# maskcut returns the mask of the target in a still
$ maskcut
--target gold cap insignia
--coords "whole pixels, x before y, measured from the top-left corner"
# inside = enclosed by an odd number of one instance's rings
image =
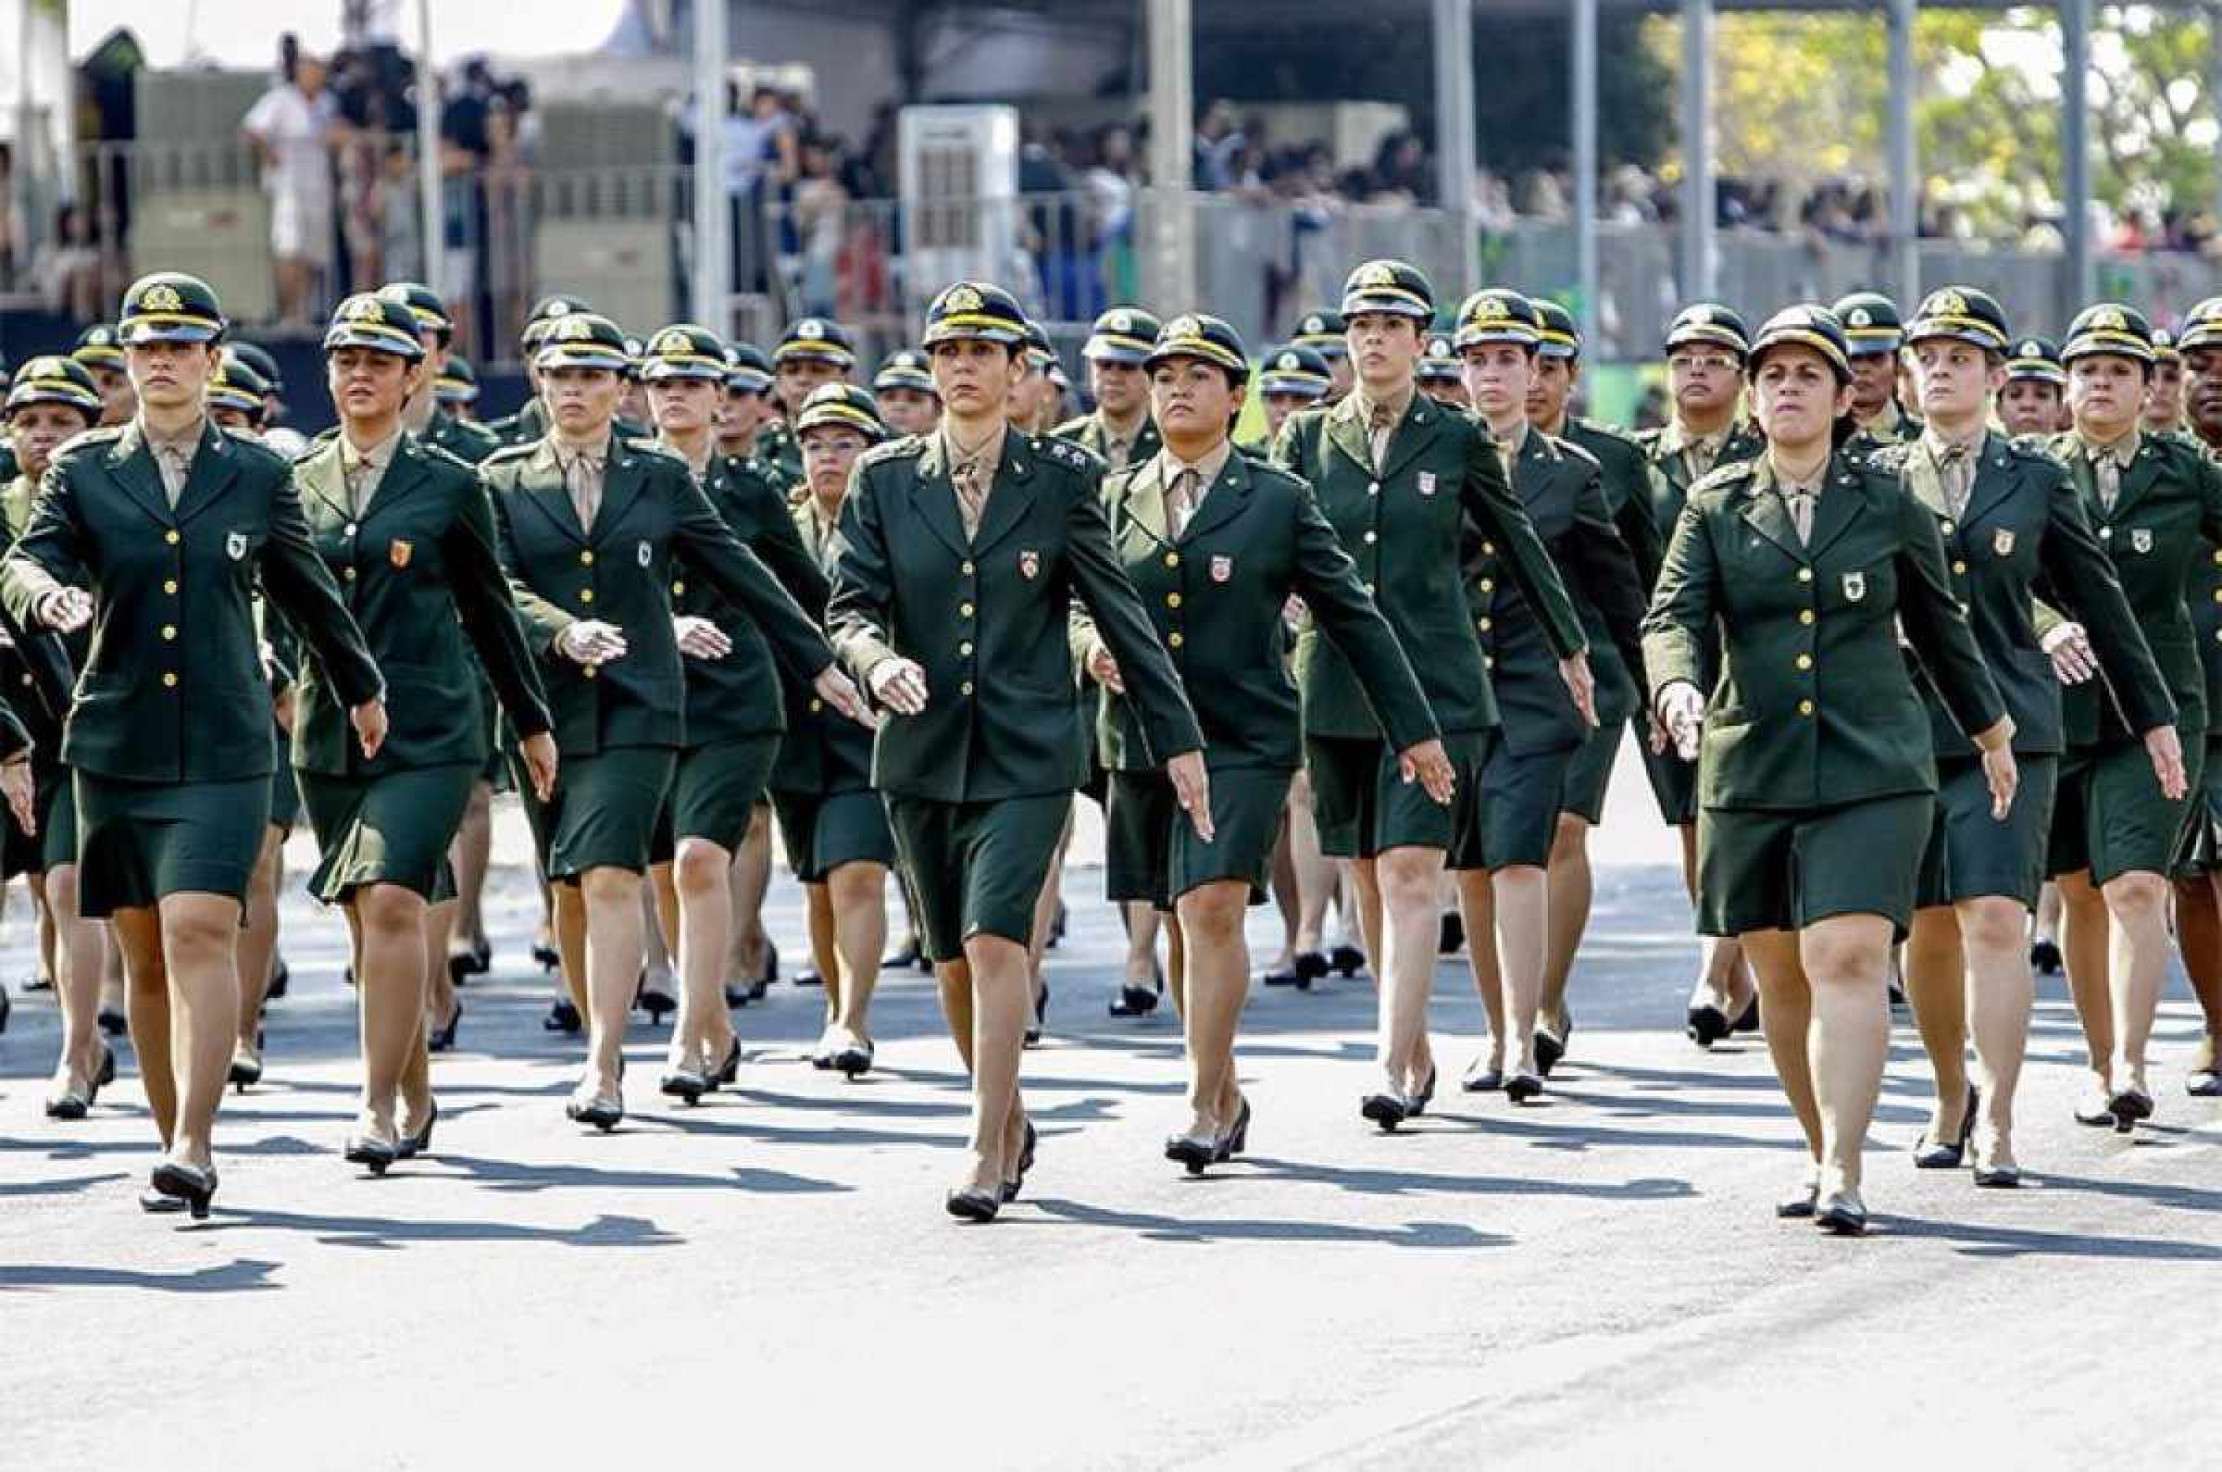
[[[110,346],[113,341],[113,335],[109,329],[103,326],[93,328],[86,336],[86,342],[88,346]]]
[[[344,320],[352,322],[384,322],[385,314],[382,304],[376,296],[366,294],[350,298],[343,306],[341,315]]]
[[[1124,311],[1119,311],[1112,314],[1107,320],[1109,330],[1121,333],[1127,333],[1133,331],[1133,321],[1131,315]]]
[[[985,304],[979,291],[970,284],[961,283],[944,292],[940,305],[944,312],[955,313],[978,312]]]
[[[692,351],[693,343],[685,332],[677,328],[671,328],[659,335],[649,350],[656,355],[680,355]]]
[[[1301,365],[1300,359],[1293,353],[1283,353],[1277,360],[1277,367],[1284,371],[1297,371]]]
[[[1507,319],[1510,315],[1508,302],[1502,297],[1495,295],[1484,295],[1477,298],[1469,315],[1469,321],[1499,321]]]
[[[1357,276],[1357,284],[1362,288],[1388,288],[1398,285],[1394,268],[1389,263],[1377,261],[1362,267]]]
[[[1849,326],[1863,328],[1870,326],[1872,322],[1872,314],[1865,308],[1854,308],[1847,316],[1846,321]]]
[[[177,312],[183,310],[184,303],[177,289],[168,283],[157,283],[143,291],[140,301],[140,310],[147,312]]]
[[[2033,358],[2041,356],[2041,347],[2035,340],[2023,342],[2018,349],[2019,356]]]
[[[804,319],[796,324],[794,331],[794,337],[805,339],[817,339],[824,336],[824,325],[816,319]]]
[[[591,341],[594,337],[593,325],[582,317],[576,317],[561,323],[552,336],[561,341]]]
[[[2126,330],[2127,323],[2123,313],[2119,309],[2108,307],[2094,312],[2088,322],[2090,330],[2109,331],[2119,331]]]
[[[1959,291],[1948,289],[1937,294],[1932,300],[1932,310],[1936,315],[1953,316],[1968,316],[1968,303]]]
[[[1710,325],[1714,319],[1710,307],[1700,305],[1690,308],[1685,314],[1685,321],[1692,326]]]
[[[570,314],[571,309],[568,303],[557,300],[549,303],[544,313],[544,318],[549,319],[560,318]]]

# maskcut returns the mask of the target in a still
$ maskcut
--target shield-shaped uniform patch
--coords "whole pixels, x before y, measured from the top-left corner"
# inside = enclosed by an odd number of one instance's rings
[[[1040,560],[1038,551],[1031,549],[1020,550],[1018,557],[1018,568],[1024,578],[1031,580],[1038,576],[1040,568]]]
[[[646,568],[651,565],[653,554],[651,543],[643,539],[637,545],[636,557],[639,567]]]
[[[1437,488],[1437,478],[1434,472],[1424,470],[1417,473],[1417,488],[1422,496],[1432,496],[1436,494]]]
[[[1841,583],[1844,596],[1848,602],[1857,602],[1863,600],[1866,590],[1866,581],[1864,571],[1854,571],[1843,574]]]
[[[227,533],[226,546],[227,555],[234,561],[244,560],[248,549],[248,536],[242,532]]]
[[[1213,582],[1223,584],[1230,581],[1233,570],[1233,562],[1231,556],[1215,555],[1210,559],[1209,574]]]
[[[413,544],[407,540],[396,538],[389,543],[389,560],[395,569],[404,569],[408,567],[413,553]]]
[[[1994,532],[1992,543],[1995,555],[2002,558],[2011,556],[2016,543],[2016,533],[2010,528],[1996,528]]]
[[[2132,529],[2130,540],[2134,551],[2140,554],[2147,554],[2152,550],[2153,542],[2152,528],[2140,527]]]

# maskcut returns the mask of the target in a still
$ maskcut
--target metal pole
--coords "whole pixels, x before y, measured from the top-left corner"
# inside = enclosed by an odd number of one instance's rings
[[[695,252],[691,311],[696,321],[722,336],[731,334],[729,217],[724,158],[726,103],[727,17],[725,0],[696,0],[694,45],[695,145],[693,175]]]
[[[1710,0],[1682,0],[1683,88],[1681,103],[1681,142],[1685,175],[1682,208],[1682,294],[1686,302],[1712,297],[1716,290],[1716,194],[1712,147],[1712,56],[1713,8]]]
[[[1194,114],[1193,89],[1192,17],[1190,0],[1148,0],[1148,22],[1151,210],[1146,288],[1151,304],[1166,313],[1186,310],[1195,303],[1196,261],[1188,198],[1192,185],[1191,155]]]
[[[1596,345],[1600,319],[1600,285],[1597,208],[1599,184],[1597,117],[1598,107],[1598,0],[1572,0],[1571,110],[1577,302],[1574,310],[1584,343]]]
[[[1888,78],[1886,127],[1889,177],[1890,249],[1889,274],[1895,298],[1910,313],[1921,291],[1920,271],[1918,161],[1913,119],[1916,85],[1913,51],[1913,36],[1918,0],[1890,0],[1888,19]]]
[[[2059,320],[2064,321],[2095,295],[2096,285],[2090,227],[2091,183],[2089,161],[2088,102],[2088,69],[2090,61],[2091,0],[2058,0],[2063,37],[2062,118],[2064,236],[2066,247],[2066,274],[2063,285],[2069,299],[2061,304]]]
[[[1433,0],[1433,37],[1436,67],[1435,94],[1440,205],[1450,216],[1458,233],[1456,260],[1458,296],[1480,288],[1477,202],[1474,197],[1475,151],[1474,61],[1472,37],[1472,0]]]
[[[441,132],[441,104],[437,72],[432,59],[431,0],[418,0],[419,44],[415,67],[422,255],[423,282],[437,291],[444,292],[446,279]]]

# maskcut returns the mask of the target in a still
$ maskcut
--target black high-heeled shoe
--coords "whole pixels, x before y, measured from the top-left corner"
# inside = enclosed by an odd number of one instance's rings
[[[1817,1180],[1808,1179],[1802,1183],[1796,1192],[1777,1201],[1774,1214],[1781,1219],[1810,1219],[1814,1214],[1818,1203],[1819,1189]]]
[[[397,1159],[411,1159],[429,1153],[436,1124],[439,1118],[439,1108],[437,1098],[433,1097],[430,1102],[426,1121],[418,1132],[402,1136],[397,1148]]]
[[[112,1047],[103,1041],[101,1052],[101,1063],[95,1075],[94,1082],[97,1098],[97,1090],[113,1084],[117,1074],[116,1056]]]
[[[531,957],[544,971],[551,972],[557,970],[561,963],[560,953],[554,946],[543,941],[536,940],[531,949]]]
[[[874,1045],[869,1040],[845,1045],[831,1056],[830,1067],[852,1081],[867,1074],[873,1066],[875,1055]]]
[[[104,1034],[111,1037],[124,1036],[128,1030],[128,1022],[124,1013],[108,1007],[103,1006],[97,1014],[96,1021],[99,1030]]]
[[[801,988],[821,988],[825,985],[823,976],[815,965],[806,967],[794,975],[793,984]]]
[[[1329,957],[1318,950],[1298,951],[1293,962],[1295,985],[1301,990],[1308,990],[1314,982],[1326,978],[1331,968]]]
[[[698,1105],[703,1095],[709,1091],[709,1084],[702,1074],[686,1070],[664,1072],[659,1082],[659,1092],[667,1097],[675,1098],[690,1106]]]
[[[1058,947],[1066,937],[1068,926],[1068,911],[1065,903],[1061,898],[1057,906],[1046,942],[1046,948],[1053,949]]]
[[[281,955],[275,959],[273,972],[264,993],[265,1001],[280,999],[286,996],[289,990],[290,969],[288,964]]]
[[[1732,1032],[1739,1034],[1756,1034],[1762,1030],[1761,1004],[1756,992],[1732,1025]]]
[[[596,1128],[605,1133],[612,1131],[625,1117],[622,1099],[599,1095],[583,1101],[575,1095],[566,1102],[566,1115],[572,1121]]]
[[[349,1163],[364,1166],[374,1176],[382,1176],[400,1156],[399,1145],[367,1136],[351,1136],[345,1141],[344,1157]]]
[[[264,1074],[264,1068],[259,1055],[236,1050],[228,1068],[227,1080],[239,1093],[260,1082]]]
[[[2054,940],[2039,938],[2032,942],[2030,953],[2031,966],[2036,973],[2043,975],[2056,975],[2062,971],[2063,959],[2061,949]]]
[[[1046,1011],[1050,998],[1050,990],[1045,977],[1034,999],[1034,1021],[1027,1029],[1024,1038],[1024,1046],[1031,1047],[1038,1045],[1043,1035],[1046,1019]]]
[[[1732,1032],[1729,1020],[1720,1009],[1709,1004],[1687,1008],[1685,1034],[1701,1048],[1709,1050],[1714,1044],[1726,1038]]]
[[[1919,1169],[1958,1169],[1965,1161],[1968,1144],[1973,1132],[1980,1099],[1978,1088],[1970,1084],[1967,1091],[1964,1116],[1955,1139],[1949,1142],[1930,1140],[1926,1133],[1918,1140],[1912,1153],[1914,1165]]]
[[[1504,1090],[1508,1098],[1515,1104],[1524,1105],[1541,1095],[1544,1091],[1543,1080],[1536,1074],[1516,1071],[1506,1078]]]
[[[1404,1122],[1409,1112],[1406,1102],[1399,1094],[1378,1092],[1363,1096],[1360,1110],[1362,1117],[1376,1124],[1383,1133],[1392,1133]]]
[[[578,1035],[583,1029],[583,1020],[575,1005],[566,998],[552,1002],[548,1014],[541,1020],[544,1031],[572,1036]]]
[[[1035,1126],[1030,1119],[1026,1126],[1015,1177],[1002,1183],[1000,1194],[1001,1201],[1007,1203],[1017,1201],[1027,1177],[1035,1162],[1038,1134]]]
[[[150,1177],[150,1187],[161,1195],[181,1202],[194,1221],[206,1219],[218,1184],[217,1172],[213,1169],[165,1161],[153,1168]]]
[[[2114,1090],[2108,1101],[2108,1106],[2114,1117],[2116,1133],[2131,1133],[2136,1124],[2153,1116],[2155,1106],[2152,1096],[2142,1089],[2133,1087]]]
[[[1354,977],[1366,966],[1366,956],[1362,950],[1346,942],[1333,947],[1329,957],[1330,966],[1346,979]]]
[[[1813,1219],[1817,1228],[1832,1235],[1847,1236],[1862,1236],[1867,1228],[1868,1214],[1857,1193],[1847,1190],[1841,1190],[1830,1194],[1816,1203]]]
[[[1416,1117],[1422,1116],[1435,1094],[1438,1072],[1437,1066],[1431,1062],[1428,1074],[1420,1089],[1406,1098],[1408,1116]]]
[[[1145,987],[1123,982],[1118,998],[1109,1003],[1109,1015],[1116,1017],[1141,1017],[1154,1014],[1164,990],[1165,982],[1163,970],[1153,962],[1153,987]]]
[[[72,1084],[49,1093],[44,1102],[44,1114],[47,1119],[63,1122],[81,1121],[88,1116],[92,1102],[90,1089]]]
[[[1445,957],[1455,955],[1465,947],[1466,937],[1462,915],[1456,909],[1443,911],[1439,921],[1438,955]]]
[[[1242,1100],[1233,1126],[1216,1140],[1215,1161],[1225,1162],[1243,1154],[1247,1146],[1247,1136],[1252,1117],[1250,1102],[1245,1095]]]
[[[1216,1136],[1181,1135],[1167,1136],[1163,1148],[1164,1157],[1183,1166],[1190,1176],[1200,1176],[1210,1164],[1219,1158]]]
[[[713,1091],[723,1086],[735,1084],[742,1056],[742,1045],[737,1035],[732,1039],[726,1055],[721,1063],[707,1075],[708,1086]]]
[[[1535,1032],[1534,1043],[1538,1072],[1546,1080],[1566,1054],[1566,1043],[1556,1032],[1539,1026]]]
[[[648,971],[643,967],[637,981],[633,1005],[647,1013],[652,1026],[662,1026],[665,1018],[678,1010],[678,1000],[666,992],[647,987]]]
[[[13,1009],[13,1004],[6,991],[5,986],[0,986],[0,1034],[4,1034]]]
[[[462,1000],[457,996],[454,1009],[445,1023],[429,1031],[427,1038],[428,1052],[443,1053],[453,1049],[464,1010]]]
[[[968,1186],[948,1192],[945,1201],[945,1208],[949,1215],[960,1220],[981,1224],[992,1222],[999,1213],[1002,1197],[999,1193],[980,1186]]]

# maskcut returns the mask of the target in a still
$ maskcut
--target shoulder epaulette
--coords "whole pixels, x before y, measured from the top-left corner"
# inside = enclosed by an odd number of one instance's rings
[[[537,447],[538,441],[520,444],[505,445],[491,452],[485,460],[481,462],[481,468],[490,468],[527,459]]]
[[[1050,433],[1051,437],[1062,440],[1077,440],[1088,428],[1092,416],[1082,415],[1068,420],[1052,429]]]
[[[1036,454],[1062,464],[1071,469],[1084,472],[1091,471],[1101,474],[1107,469],[1107,462],[1084,447],[1069,441],[1052,437],[1032,436],[1029,444]]]
[[[1545,441],[1561,455],[1591,469],[1602,470],[1602,462],[1590,451],[1567,437],[1545,435]]]
[[[50,463],[68,454],[96,446],[111,444],[120,438],[125,426],[113,426],[88,428],[62,442],[49,457]]]
[[[1754,460],[1743,460],[1717,466],[1691,485],[1689,495],[1694,497],[1703,492],[1733,490],[1757,478],[1758,462]]]
[[[859,455],[857,463],[861,465],[873,465],[898,460],[917,459],[924,454],[929,442],[925,436],[913,434],[905,436],[870,447]]]

